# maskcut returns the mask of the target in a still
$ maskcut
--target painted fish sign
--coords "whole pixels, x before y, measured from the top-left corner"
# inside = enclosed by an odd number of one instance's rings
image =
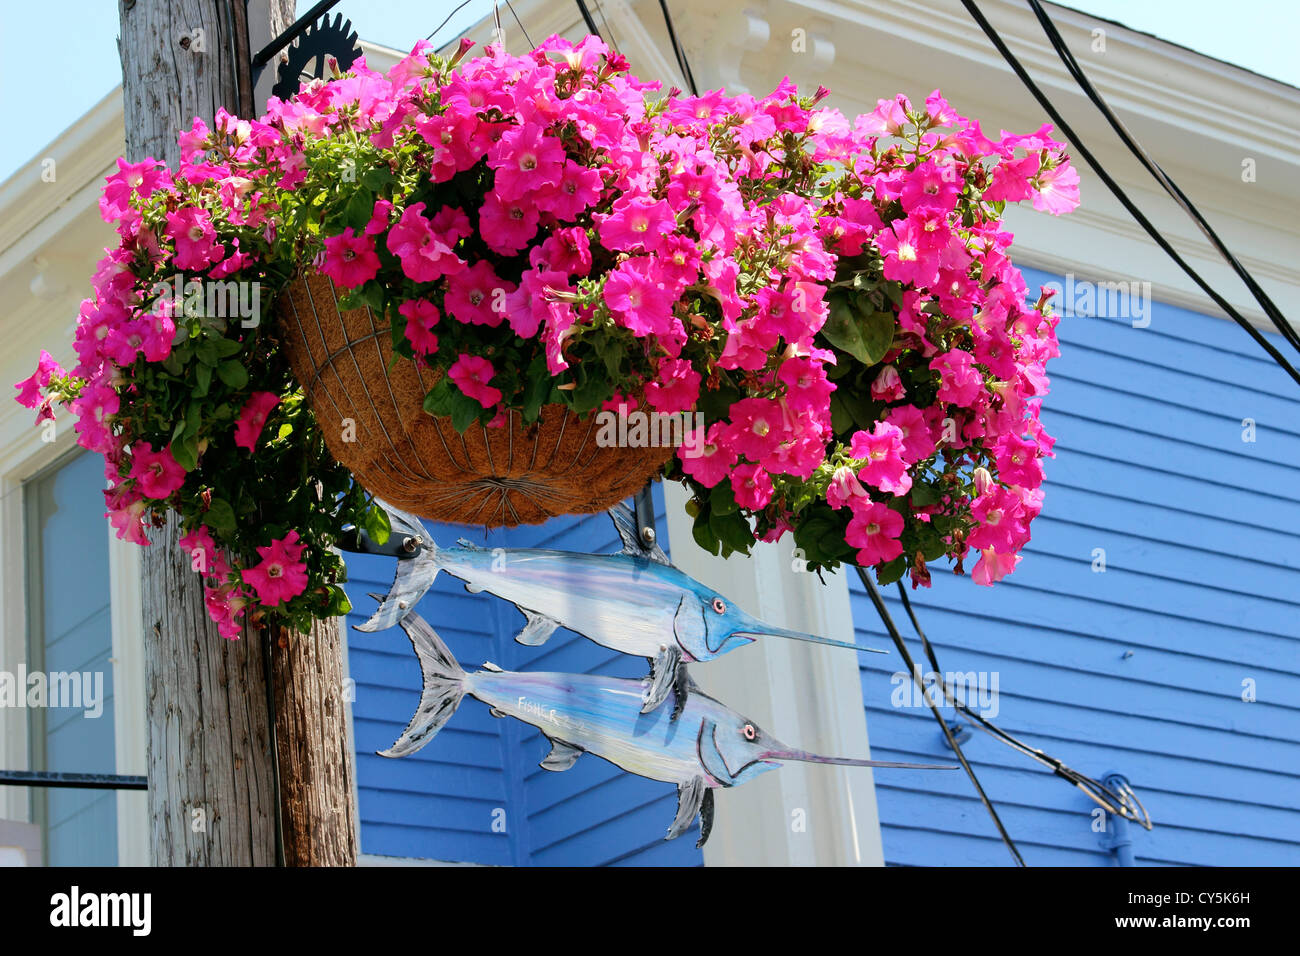
[[[442,570],[464,581],[470,592],[485,591],[517,605],[527,622],[515,639],[524,645],[541,645],[561,625],[613,650],[651,660],[651,679],[642,701],[643,713],[653,711],[675,690],[677,715],[685,698],[685,673],[680,664],[711,660],[763,637],[780,637],[858,650],[881,651],[766,624],[728,602],[725,598],[670,564],[661,548],[642,546],[631,509],[623,504],[609,510],[624,546],[619,553],[601,555],[537,549],[486,550],[461,541],[459,548],[438,548],[418,519],[381,502],[395,531],[418,543],[418,552],[413,559],[399,561],[395,580],[372,617],[356,629],[369,632],[387,628],[407,617]]]
[[[707,841],[713,820],[713,789],[738,786],[790,760],[860,767],[915,769],[957,769],[953,766],[823,756],[788,747],[687,680],[688,693],[676,720],[663,707],[647,712],[642,707],[645,681],[578,674],[505,671],[488,662],[478,672],[465,672],[431,626],[415,613],[408,613],[400,622],[414,648],[423,676],[422,696],[407,728],[383,756],[402,757],[420,750],[445,726],[467,694],[488,705],[495,716],[511,716],[540,729],[553,748],[539,766],[555,773],[569,769],[584,752],[596,755],[637,776],[676,784],[679,807],[665,839],[674,839],[688,830],[698,815],[701,821],[700,847]]]

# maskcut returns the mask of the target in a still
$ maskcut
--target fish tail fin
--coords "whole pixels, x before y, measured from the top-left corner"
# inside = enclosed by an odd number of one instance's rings
[[[398,559],[394,581],[386,595],[370,595],[380,602],[379,606],[369,619],[362,624],[354,626],[357,631],[372,632],[387,629],[400,622],[408,615],[434,582],[441,567],[439,561],[439,550],[427,534],[421,551],[414,558]]]
[[[416,752],[431,740],[455,712],[465,693],[464,682],[466,674],[442,640],[427,622],[416,613],[411,613],[402,618],[401,625],[411,642],[421,667],[423,682],[423,688],[419,704],[406,729],[391,747],[378,753],[387,757],[400,757]]]

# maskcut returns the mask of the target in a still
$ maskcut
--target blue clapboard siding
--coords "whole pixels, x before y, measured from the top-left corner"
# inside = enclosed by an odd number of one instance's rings
[[[1096,779],[1113,770],[1128,776],[1157,824],[1151,834],[1131,827],[1138,865],[1300,865],[1300,390],[1235,324],[1157,303],[1144,330],[1121,318],[1066,316],[1059,326],[1062,355],[1049,366],[1053,386],[1042,417],[1058,443],[1047,465],[1046,503],[1018,571],[991,589],[933,567],[935,587],[910,592],[945,672],[998,672],[997,725]],[[1008,865],[1011,860],[964,774],[880,770],[876,776],[886,862],[905,865]],[[1029,865],[1114,865],[1091,826],[1091,800],[1029,759],[976,730],[964,749]],[[950,756],[929,710],[892,706],[898,658],[862,655],[861,677],[874,757],[889,759]],[[854,574],[853,603],[858,634],[881,647],[882,626]],[[911,633],[895,591],[889,588],[890,610],[906,636]],[[1058,277],[1026,270],[1031,289]],[[1256,422],[1256,442],[1243,442],[1243,418]],[[1091,570],[1096,547],[1105,550],[1106,572]],[[1243,681],[1254,681],[1257,702],[1242,702]]]
[[[570,770],[555,774],[538,768],[550,746],[536,729],[511,718],[495,719],[480,702],[467,698],[445,729],[424,750],[394,761],[375,755],[401,735],[418,701],[421,673],[404,632],[397,628],[376,634],[349,632],[350,673],[356,683],[353,710],[357,751],[361,845],[364,853],[507,865],[701,865],[703,856],[694,846],[697,832],[667,843],[662,838],[676,811],[676,788],[633,776],[594,756],[582,756]],[[488,659],[508,670],[543,670],[641,677],[647,672],[647,662],[610,651],[566,630],[558,630],[542,647],[530,648],[513,642],[525,619],[515,607],[485,593],[469,594],[457,579],[442,574],[418,608],[468,670]],[[611,521],[604,514],[488,533],[454,526],[430,525],[435,541],[446,546],[463,536],[483,547],[536,548],[608,553],[621,547]],[[347,554],[352,624],[363,622],[375,605],[366,592],[386,592],[395,567],[395,559]],[[661,488],[654,488],[661,538],[666,541]],[[492,826],[504,816],[505,833]]]

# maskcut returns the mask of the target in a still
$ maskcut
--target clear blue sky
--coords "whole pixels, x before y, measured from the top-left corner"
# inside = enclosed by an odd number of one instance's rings
[[[0,129],[0,181],[8,177],[119,83],[120,71],[116,42],[118,27],[117,2],[107,0],[0,0]],[[1291,0],[1235,0],[1227,5],[1217,0],[1067,0],[1067,5],[1161,37],[1296,86],[1300,84],[1300,5]],[[351,18],[362,38],[405,51],[429,34],[460,0],[368,0],[364,3],[344,0],[337,9]],[[435,41],[447,41],[491,10],[491,0],[471,0],[438,34]],[[508,33],[515,26],[503,4],[501,14]],[[298,0],[299,14],[310,8],[313,0]],[[669,0],[684,8],[688,0]]]

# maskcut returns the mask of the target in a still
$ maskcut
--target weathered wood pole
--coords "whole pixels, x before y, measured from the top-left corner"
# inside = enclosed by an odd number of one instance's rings
[[[354,765],[346,734],[342,638],[337,621],[318,623],[308,634],[283,631],[270,635],[248,627],[240,641],[222,639],[205,611],[200,580],[177,541],[179,525],[173,516],[142,555],[142,591],[148,722],[148,768],[152,858],[155,865],[275,865],[277,813],[282,824],[286,865],[355,865],[358,845],[353,790]],[[152,155],[175,168],[179,160],[177,133],[199,115],[211,126],[218,106],[239,114],[239,70],[233,42],[245,0],[119,0],[126,148],[130,162]],[[271,36],[280,34],[294,21],[294,0],[250,3],[250,16],[269,7]],[[279,762],[280,790],[277,808],[273,758]],[[269,700],[274,702],[274,737],[269,718]]]

